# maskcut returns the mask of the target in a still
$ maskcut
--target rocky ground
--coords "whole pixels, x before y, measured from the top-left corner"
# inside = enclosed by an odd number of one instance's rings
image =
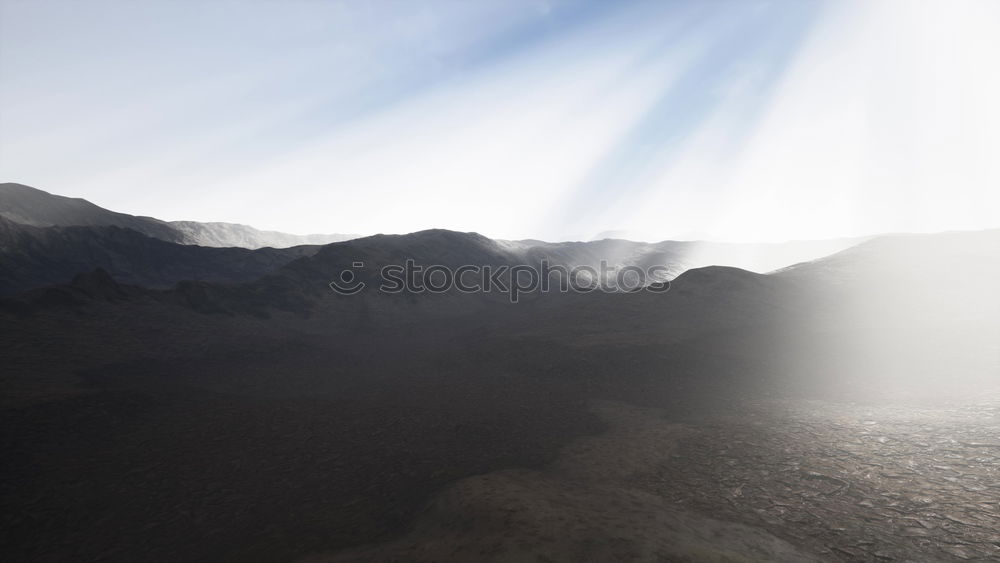
[[[979,561],[1000,559],[1000,402],[935,407],[867,405],[786,399],[743,402],[739,413],[721,413],[699,425],[673,423],[663,411],[615,402],[597,402],[594,409],[610,428],[598,436],[581,438],[564,448],[554,462],[542,470],[503,470],[460,480],[440,494],[420,513],[407,534],[390,542],[308,557],[305,561],[425,561],[458,560],[518,561],[611,560],[652,561]]]
[[[818,561],[817,557],[757,527],[713,519],[683,508],[651,486],[660,469],[671,464],[676,446],[695,432],[686,426],[669,422],[660,411],[611,402],[599,402],[594,409],[610,428],[598,436],[582,438],[565,447],[554,462],[542,470],[504,470],[462,479],[437,496],[416,520],[409,533],[393,541],[330,554],[321,554],[306,558],[305,562],[346,561],[703,561],[730,562],[762,560],[796,562]]]
[[[916,561],[995,560],[1000,558],[1000,401],[993,398],[962,406],[915,407],[842,404],[812,401],[776,401],[747,403],[744,410],[697,429],[679,443],[672,457],[650,480],[650,485],[661,495],[687,508],[722,519],[754,525],[832,560],[867,561]]]

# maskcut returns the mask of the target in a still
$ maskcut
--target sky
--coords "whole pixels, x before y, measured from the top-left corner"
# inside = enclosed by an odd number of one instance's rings
[[[227,221],[294,233],[402,233],[442,227],[508,239],[585,240],[610,234],[642,240],[687,239],[767,241],[1000,227],[1000,2],[992,0],[579,1],[525,0],[335,2],[314,0],[105,1],[0,0],[0,181],[15,181],[62,195],[81,197],[113,210],[171,220]]]

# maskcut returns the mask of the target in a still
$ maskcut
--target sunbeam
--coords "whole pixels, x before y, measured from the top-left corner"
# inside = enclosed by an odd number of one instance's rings
[[[0,173],[31,179],[128,210],[158,209],[165,216],[236,221],[289,231],[399,232],[435,227],[474,229],[503,238],[588,239],[601,232],[624,229],[658,238],[758,241],[855,236],[874,232],[983,227],[995,219],[997,170],[999,80],[988,69],[998,48],[995,2],[816,2],[622,3],[478,3],[441,11],[415,5],[392,12],[332,5],[317,12],[296,3],[287,13],[259,3],[237,14],[213,3],[195,10],[197,18],[181,27],[187,8],[96,3],[85,12],[67,5],[4,3],[5,21],[35,21],[47,31],[76,37],[126,19],[149,30],[141,39],[128,26],[89,35],[71,55],[72,74],[44,63],[69,51],[10,26],[4,28],[0,57],[5,111],[0,136]],[[137,41],[143,48],[107,63],[106,52]],[[936,197],[942,188],[958,195],[942,205]],[[195,64],[176,62],[198,52]],[[181,29],[185,42],[171,43]]]

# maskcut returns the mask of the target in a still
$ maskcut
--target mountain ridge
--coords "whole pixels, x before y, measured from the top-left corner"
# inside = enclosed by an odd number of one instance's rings
[[[7,295],[38,287],[66,282],[78,274],[101,268],[123,283],[155,288],[166,288],[186,279],[231,283],[255,279],[275,270],[297,258],[315,253],[320,246],[301,246],[281,249],[269,248],[251,249],[234,247],[220,248],[186,245],[165,241],[125,227],[103,226],[38,227],[16,223],[0,215],[0,295]]]
[[[57,195],[22,184],[9,182],[0,184],[0,216],[21,224],[40,227],[59,226],[115,226],[129,228],[151,237],[180,244],[213,247],[237,247],[253,249],[269,247],[285,248],[307,244],[326,244],[355,238],[355,235],[339,234],[321,234],[297,235],[273,231],[260,230],[248,225],[222,222],[167,221],[147,216],[136,216],[109,210],[96,205],[82,198],[74,198]]]

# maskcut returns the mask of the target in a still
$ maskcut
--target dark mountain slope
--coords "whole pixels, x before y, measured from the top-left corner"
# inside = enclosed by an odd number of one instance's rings
[[[346,270],[354,271],[358,279],[367,283],[378,285],[383,267],[396,265],[403,266],[409,261],[424,267],[439,265],[454,269],[464,265],[496,266],[516,264],[515,258],[498,242],[478,234],[435,229],[404,235],[378,235],[327,245],[314,254],[292,262],[270,276],[312,291],[330,292],[329,282],[337,279]]]
[[[182,221],[167,222],[152,217],[136,216],[115,212],[102,208],[83,199],[63,197],[17,183],[1,183],[0,188],[0,216],[21,224],[43,227],[50,226],[116,226],[131,229],[157,239],[181,244],[214,247],[235,247],[255,249],[267,247],[282,248],[311,244],[322,244],[354,238],[355,235],[295,235],[271,231],[262,231],[249,226],[231,223]]]
[[[314,253],[318,247],[304,246],[282,249],[213,248],[175,244],[147,236],[130,229],[117,227],[36,227],[18,224],[0,217],[0,295],[8,295],[31,288],[70,281],[76,274],[102,268],[122,283],[152,287],[169,287],[182,280],[197,280],[229,283],[253,280],[279,268],[294,259]]]
[[[150,217],[134,216],[107,210],[80,198],[70,198],[56,195],[17,183],[1,183],[0,188],[0,216],[14,222],[37,227],[60,226],[113,226],[128,228],[151,237],[171,242],[184,243],[184,236],[166,222]]]

